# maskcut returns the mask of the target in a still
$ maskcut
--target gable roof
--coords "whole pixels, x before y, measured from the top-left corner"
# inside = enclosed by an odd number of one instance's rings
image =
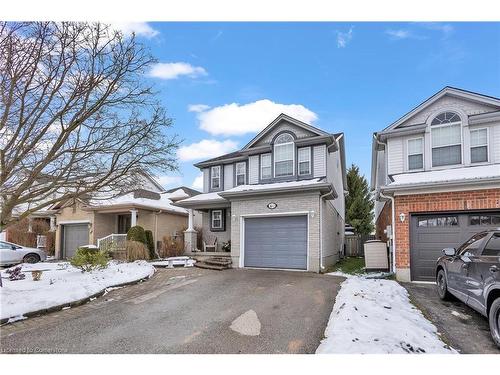
[[[173,193],[179,190],[183,190],[186,194],[190,196],[194,196],[200,194],[201,194],[201,192],[197,190],[184,186],[179,186],[165,191],[165,193]]]
[[[384,129],[383,129],[381,133],[393,130],[412,117],[444,96],[447,95],[453,96],[493,106],[500,107],[500,98],[486,95],[462,89],[449,86],[447,86],[442,89],[411,110],[394,122]]]
[[[279,124],[283,120],[314,133],[318,135],[330,135],[330,134],[320,129],[308,124],[294,118],[283,113],[282,113],[252,139],[248,144],[244,146],[242,150],[246,150],[256,143],[273,128]]]

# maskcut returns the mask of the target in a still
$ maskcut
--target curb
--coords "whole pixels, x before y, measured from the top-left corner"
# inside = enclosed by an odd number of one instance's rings
[[[127,286],[141,283],[150,280],[155,274],[154,272],[152,275],[133,281],[108,286],[102,290],[89,296],[82,299],[48,308],[25,313],[21,314],[27,318],[43,315],[54,312],[60,311],[64,308],[69,307],[76,307],[88,303],[92,299],[100,297],[105,294],[108,288],[123,287]],[[8,323],[9,318],[10,319],[14,317],[8,317],[0,320],[0,325],[14,324],[17,322]]]

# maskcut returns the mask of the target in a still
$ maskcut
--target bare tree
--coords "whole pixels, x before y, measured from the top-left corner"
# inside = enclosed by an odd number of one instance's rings
[[[137,42],[134,36],[128,37],[100,23],[48,23],[0,23],[0,229],[5,227],[59,201],[99,192],[113,194],[133,190],[138,170],[153,173],[177,169],[176,157],[177,139],[166,132],[171,125],[171,121],[155,97],[155,93],[145,77],[145,73],[154,60],[144,46]],[[18,215],[13,215],[14,207],[24,207]]]

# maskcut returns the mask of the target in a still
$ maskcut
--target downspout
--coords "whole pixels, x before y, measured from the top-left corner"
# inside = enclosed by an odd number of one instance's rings
[[[391,201],[391,209],[392,217],[391,221],[392,221],[391,225],[392,249],[392,271],[395,275],[396,271],[396,249],[395,228],[395,201],[393,196],[384,195],[381,191],[379,194],[382,198],[390,199]]]
[[[323,223],[322,222],[322,209],[323,199],[334,192],[332,188],[330,188],[330,191],[322,195],[320,195],[319,204],[320,202],[319,213],[319,218],[320,222],[319,229],[320,249],[320,270],[322,270],[325,268],[323,264],[323,246],[322,227]]]

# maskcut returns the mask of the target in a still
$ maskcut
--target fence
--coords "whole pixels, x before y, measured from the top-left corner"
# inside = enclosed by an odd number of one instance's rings
[[[364,257],[364,243],[367,241],[376,239],[374,235],[363,235],[365,236],[357,235],[345,235],[345,256],[351,256]]]

